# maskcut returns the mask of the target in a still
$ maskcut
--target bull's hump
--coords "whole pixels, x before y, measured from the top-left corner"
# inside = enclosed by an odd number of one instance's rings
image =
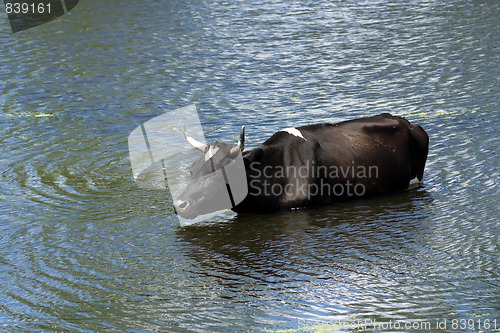
[[[281,132],[285,132],[289,134],[302,139],[306,141],[308,141],[302,134],[300,130],[296,128],[292,127],[281,130]]]

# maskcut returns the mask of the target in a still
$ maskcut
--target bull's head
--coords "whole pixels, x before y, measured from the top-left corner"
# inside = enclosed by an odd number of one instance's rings
[[[207,214],[219,210],[233,208],[228,206],[228,182],[227,175],[224,168],[236,159],[236,157],[244,150],[244,125],[241,129],[239,140],[235,147],[231,147],[227,144],[215,141],[209,144],[204,144],[189,136],[183,125],[184,135],[189,144],[204,153],[198,160],[194,162],[190,169],[191,177],[190,181],[180,195],[174,200],[173,205],[176,213],[185,218],[192,219],[199,215]]]

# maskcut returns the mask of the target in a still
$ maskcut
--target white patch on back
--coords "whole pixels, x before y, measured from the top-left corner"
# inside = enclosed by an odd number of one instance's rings
[[[419,187],[422,183],[418,178],[419,177],[414,177],[416,178],[411,179],[409,183],[408,190]]]
[[[292,135],[300,138],[306,141],[308,141],[297,128],[287,128],[280,131],[285,132],[286,132]]]

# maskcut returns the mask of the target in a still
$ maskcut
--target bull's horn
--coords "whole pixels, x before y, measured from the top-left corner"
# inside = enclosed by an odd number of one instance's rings
[[[184,125],[184,123],[182,126],[184,135],[188,143],[194,147],[202,152],[204,152],[207,145],[200,142],[188,135],[188,134]]]
[[[241,152],[244,150],[245,133],[244,132],[245,127],[243,125],[241,128],[240,135],[237,146],[231,149],[230,154],[232,156],[236,156]]]

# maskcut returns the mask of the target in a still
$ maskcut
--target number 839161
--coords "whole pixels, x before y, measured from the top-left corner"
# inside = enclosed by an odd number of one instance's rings
[[[42,3],[32,3],[24,2],[22,3],[18,2],[13,3],[5,3],[5,10],[7,14],[42,14],[46,13],[50,14],[51,10],[51,4],[49,3],[46,4]]]

